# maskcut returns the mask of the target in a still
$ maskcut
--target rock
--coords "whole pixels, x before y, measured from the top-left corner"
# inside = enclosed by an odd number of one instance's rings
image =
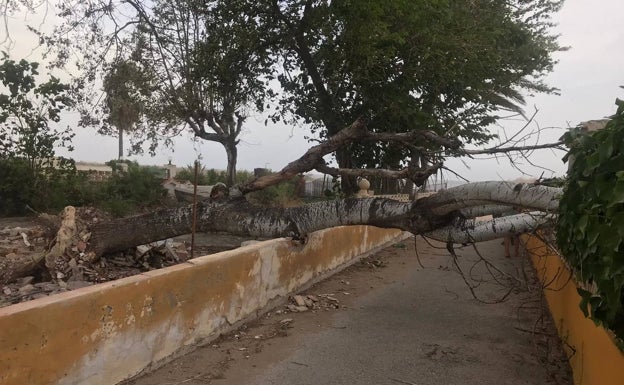
[[[58,281],[58,286],[63,289],[67,289],[68,288],[68,284],[65,282],[61,280]]]
[[[36,289],[34,285],[30,284],[28,284],[19,288],[19,290],[18,290],[20,294],[28,294],[32,292]]]
[[[140,258],[152,249],[152,247],[148,245],[140,245],[136,247],[136,252],[135,254],[137,258]]]
[[[32,276],[24,276],[26,277],[22,277],[20,281],[20,285],[22,286],[30,284],[34,281],[34,277]]]
[[[188,254],[186,253],[186,249],[182,243],[174,243],[172,239],[167,239],[165,243],[165,254],[177,262],[188,259]],[[179,255],[178,250],[183,250],[183,255],[184,259]]]
[[[304,298],[304,302],[306,307],[311,308],[315,307],[314,306],[314,302],[311,300],[307,298]]]
[[[6,285],[3,289],[3,293],[6,295],[11,295],[12,293],[12,291],[10,287],[6,287]]]
[[[253,240],[247,240],[249,241],[245,241],[241,242],[240,246],[242,247],[255,244],[260,242],[261,241]]]
[[[280,321],[280,324],[285,325],[290,323],[294,321],[293,320],[292,318],[285,318]]]
[[[303,296],[299,295],[296,295],[292,297],[297,305],[298,306],[306,306],[305,300]]]
[[[313,295],[307,295],[307,298],[312,301],[314,302],[318,302],[319,300],[317,296]]]
[[[290,304],[291,305],[287,305],[288,310],[292,312],[304,312],[308,310],[309,309],[305,306],[298,306]]]
[[[181,261],[185,261],[189,259],[189,254],[187,250],[181,250],[183,251],[178,250],[177,253],[178,257],[180,260]]]

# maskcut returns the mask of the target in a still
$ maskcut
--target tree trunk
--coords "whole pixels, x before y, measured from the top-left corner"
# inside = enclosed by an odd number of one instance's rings
[[[562,190],[555,188],[521,184],[511,186],[504,182],[478,182],[453,188],[433,196],[406,203],[381,198],[351,199],[318,202],[291,208],[265,208],[252,205],[243,197],[226,200],[208,200],[198,203],[198,232],[226,232],[230,234],[268,238],[285,237],[303,238],[313,231],[344,225],[370,225],[385,228],[398,228],[417,234],[422,234],[451,225],[456,226],[455,219],[500,212],[512,205],[545,211],[556,211],[556,199]],[[142,215],[95,224],[91,228],[90,250],[99,255],[122,250],[138,245],[190,233],[192,220],[192,205],[173,209],[164,209]],[[474,206],[474,210],[457,211]],[[491,227],[492,232],[496,232],[495,227]],[[463,235],[459,243],[464,242]]]
[[[220,200],[206,200],[198,203],[197,230],[201,232],[225,232],[236,235],[270,238],[289,237],[304,239],[310,232],[342,225],[370,225],[383,228],[396,228],[447,242],[462,243],[485,240],[529,231],[553,223],[561,189],[542,186],[501,182],[479,182],[444,190],[433,196],[406,203],[382,198],[348,199],[325,201],[289,208],[265,208],[252,205],[243,197]],[[134,217],[117,219],[111,221],[82,224],[68,220],[74,208],[66,208],[63,220],[56,238],[56,244],[45,257],[46,265],[52,273],[65,270],[72,257],[72,250],[79,250],[82,260],[91,262],[108,253],[125,250],[139,245],[190,233],[192,221],[192,205],[171,209],[163,209]],[[1,267],[5,269],[0,276],[0,284],[28,273],[34,267],[33,260],[25,260],[17,264]],[[539,211],[479,222],[465,218],[509,211],[510,206],[528,208]]]
[[[124,130],[123,127],[120,126],[118,129],[118,159],[121,160],[123,159],[123,134]]]
[[[227,178],[226,183],[228,187],[234,186],[236,179],[237,150],[236,143],[234,142],[224,142],[223,145],[225,149],[227,157],[227,165],[226,176]]]
[[[341,179],[341,188],[342,192],[346,197],[351,196],[359,191],[359,187],[357,185],[357,178],[354,176],[346,176],[342,175],[340,181]],[[336,158],[339,168],[352,169],[353,167],[353,163],[348,148],[339,148],[336,152]]]

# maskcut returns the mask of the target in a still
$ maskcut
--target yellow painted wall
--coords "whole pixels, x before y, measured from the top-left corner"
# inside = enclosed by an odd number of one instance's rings
[[[351,262],[357,257],[402,236],[400,231],[363,226],[353,226],[329,229],[311,234],[305,246],[296,245],[285,239],[277,239],[195,259],[183,264],[16,305],[0,308],[0,385],[72,384],[111,385],[135,375],[154,363],[181,353],[193,346],[210,341],[235,323],[254,316],[257,311],[270,305],[270,301],[284,297],[315,280]]]
[[[624,385],[624,355],[615,345],[610,333],[603,328],[595,325],[590,319],[586,319],[579,307],[581,299],[576,290],[576,283],[570,276],[570,271],[557,255],[552,252],[542,241],[533,236],[524,235],[524,239],[540,280],[547,283],[544,293],[553,318],[570,359],[575,385]]]

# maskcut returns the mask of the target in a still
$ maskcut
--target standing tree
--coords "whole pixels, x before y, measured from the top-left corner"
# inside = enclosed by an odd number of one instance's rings
[[[426,130],[447,138],[456,137],[466,144],[482,145],[493,137],[486,128],[496,120],[500,108],[521,112],[522,92],[555,92],[541,81],[555,63],[551,53],[561,49],[550,30],[552,14],[562,6],[562,0],[478,0],[469,2],[396,0],[391,2],[307,0],[249,0],[196,2],[188,0],[176,2],[132,0],[114,1],[93,0],[88,2],[61,2],[58,9],[67,22],[52,36],[43,39],[59,48],[62,60],[72,56],[67,34],[81,34],[81,38],[70,42],[91,47],[81,50],[88,68],[96,70],[115,54],[128,57],[124,50],[132,45],[137,60],[151,75],[158,86],[137,135],[139,142],[148,141],[152,151],[159,139],[172,137],[188,126],[197,138],[222,143],[228,158],[228,174],[232,185],[236,159],[236,146],[249,105],[262,112],[275,95],[267,83],[276,75],[281,85],[280,109],[272,114],[273,120],[288,117],[310,124],[322,139],[330,137],[361,116],[367,117],[370,131],[380,133],[404,133]],[[390,143],[351,144],[334,153],[340,169],[377,168],[424,170],[444,160],[440,145],[410,148]],[[344,192],[355,191],[354,177],[342,177]],[[337,175],[336,170],[328,167],[323,171]]]
[[[105,134],[111,134],[116,133],[118,137],[118,159],[122,159],[124,155],[123,148],[123,134],[132,130],[134,125],[140,121],[141,115],[145,109],[146,99],[149,95],[149,89],[150,79],[131,61],[120,61],[114,63],[108,74],[104,77],[103,88],[106,95],[106,109],[104,112],[109,115],[104,121],[104,125],[100,128],[99,132]]]
[[[6,53],[2,52],[0,67],[0,81],[6,93],[0,93],[0,158],[23,158],[27,160],[30,167],[34,172],[40,171],[42,167],[50,166],[54,156],[55,146],[68,145],[73,135],[68,129],[62,129],[50,124],[59,122],[61,112],[72,106],[73,102],[69,95],[69,86],[61,83],[58,78],[52,77],[47,81],[38,83],[39,63],[29,62],[23,59],[18,62],[10,59]]]
[[[265,100],[275,94],[268,86],[269,76],[272,71],[269,47],[261,38],[256,20],[230,8],[227,1],[198,2],[189,0],[173,2],[161,0],[153,1],[125,0],[121,1],[64,2],[58,5],[60,13],[67,21],[51,36],[41,37],[58,51],[60,63],[66,61],[75,50],[80,50],[80,67],[85,71],[79,82],[83,85],[97,78],[104,64],[110,61],[122,63],[136,73],[136,78],[149,82],[149,86],[136,85],[149,90],[149,98],[143,106],[140,120],[133,130],[133,150],[139,152],[147,142],[152,153],[162,140],[168,145],[172,138],[188,128],[196,138],[220,143],[226,151],[228,184],[233,186],[236,174],[237,146],[244,123],[251,110],[263,111]],[[80,34],[83,38],[70,42],[66,40],[67,33]],[[109,77],[106,83],[115,89],[119,79]]]
[[[382,2],[373,0],[341,1],[314,0],[276,1],[249,1],[248,12],[258,15],[271,29],[276,38],[284,70],[279,78],[283,88],[282,107],[307,123],[324,138],[331,136],[361,115],[369,118],[369,129],[374,132],[404,132],[431,130],[442,136],[460,138],[464,143],[481,144],[492,138],[487,126],[496,121],[500,108],[520,112],[521,92],[554,92],[542,82],[543,76],[552,70],[554,60],[551,55],[560,48],[549,29],[552,24],[550,17],[562,4],[561,0],[503,1],[461,1],[401,0]],[[377,142],[345,147],[335,154],[339,168],[406,168],[423,169],[442,160],[439,146],[412,148]],[[351,193],[355,187],[352,179],[343,178],[343,188]]]
[[[58,127],[61,112],[73,106],[73,102],[69,95],[69,87],[61,83],[58,78],[50,77],[46,82],[38,77],[38,63],[30,62],[22,59],[18,62],[10,59],[6,53],[2,53],[0,68],[0,214],[23,214],[27,205],[39,208],[46,207],[45,197],[50,186],[49,180],[59,181],[61,175],[50,176],[71,165],[63,159],[55,159],[55,147],[66,146],[71,150],[69,143],[73,134],[68,128],[64,129]]]

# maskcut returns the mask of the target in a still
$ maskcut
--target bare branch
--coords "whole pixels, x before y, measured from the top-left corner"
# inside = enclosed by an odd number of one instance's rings
[[[564,143],[562,140],[557,142],[535,145],[521,146],[499,147],[494,147],[485,149],[477,150],[462,150],[459,152],[468,155],[491,154],[501,153],[518,152],[534,150],[539,149],[547,149],[552,148],[556,149],[565,150],[563,147]]]
[[[317,171],[334,176],[374,177],[388,178],[393,179],[410,179],[418,186],[422,186],[427,179],[438,171],[442,167],[442,163],[438,163],[422,169],[418,169],[409,167],[399,170],[377,169],[356,169],[334,168],[324,165],[326,164],[316,166]]]

